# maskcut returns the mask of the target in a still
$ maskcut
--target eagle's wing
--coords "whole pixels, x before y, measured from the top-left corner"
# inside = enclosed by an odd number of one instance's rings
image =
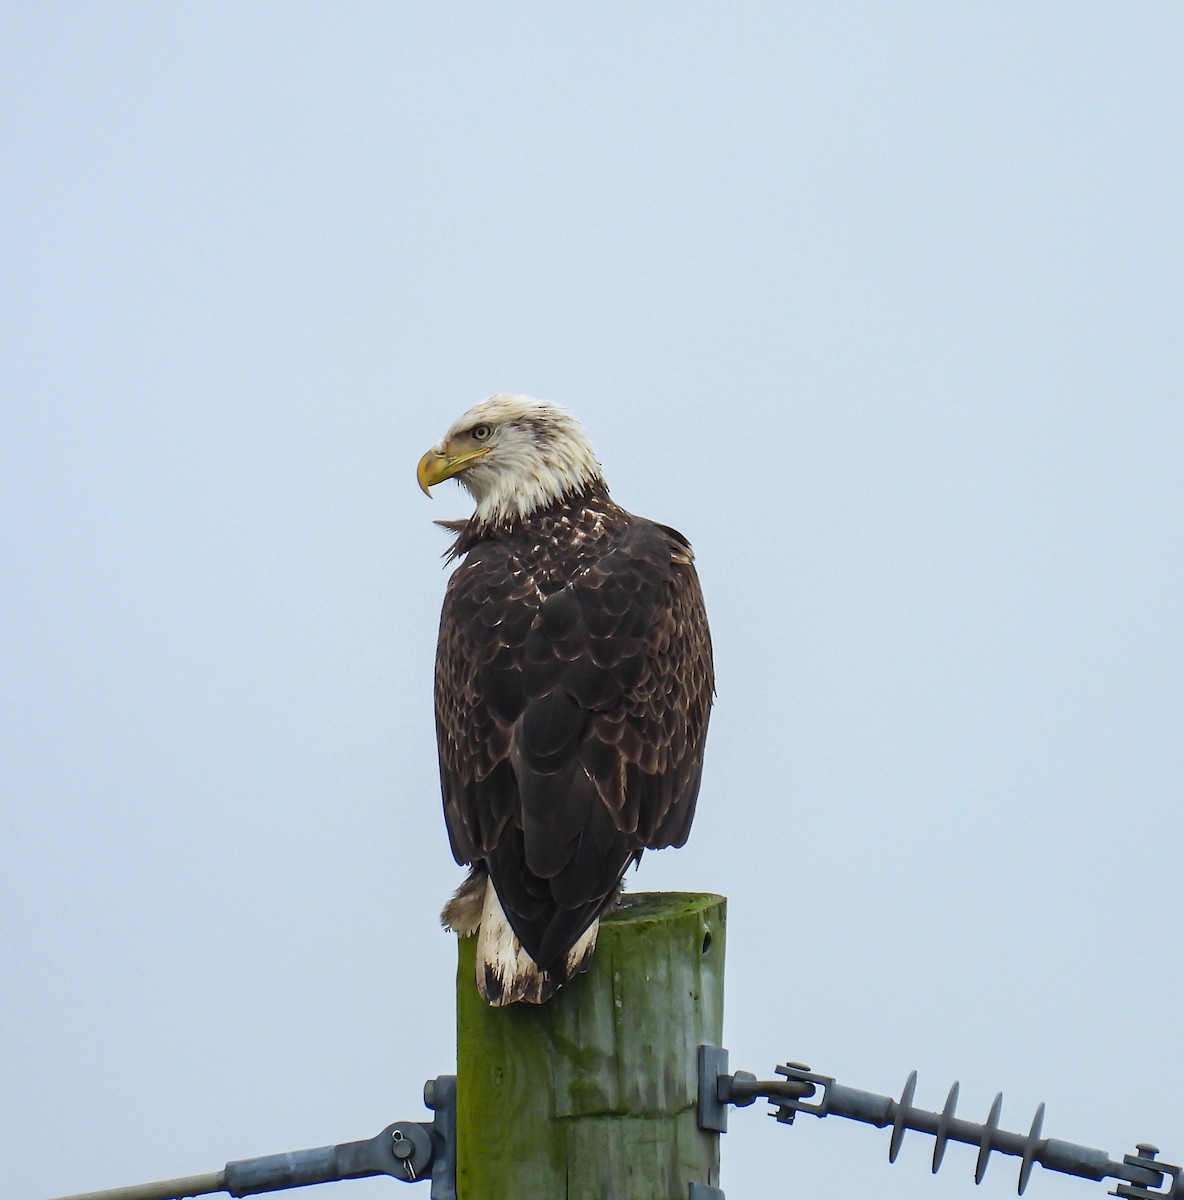
[[[583,567],[566,585],[546,595],[505,545],[493,540],[476,545],[450,581],[442,615],[436,678],[436,714],[446,818],[454,854],[461,863],[485,859],[510,923],[532,957],[545,967],[575,943],[613,893],[629,861],[644,849],[683,844],[688,834],[699,785],[713,682],[711,647],[701,593],[686,539],[664,527],[634,518],[609,550]]]

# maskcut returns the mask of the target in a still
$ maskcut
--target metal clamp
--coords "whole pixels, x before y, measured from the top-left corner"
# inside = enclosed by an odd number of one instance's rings
[[[236,1198],[315,1184],[384,1174],[408,1182],[415,1182],[429,1169],[434,1154],[429,1124],[414,1122],[396,1122],[371,1139],[330,1146],[228,1162],[222,1174],[222,1190]]]
[[[447,1074],[428,1081],[424,1089],[425,1104],[435,1113],[432,1122],[396,1121],[372,1139],[230,1162],[218,1172],[63,1197],[59,1200],[177,1200],[220,1192],[239,1197],[348,1179],[387,1175],[407,1183],[431,1178],[430,1200],[456,1200],[456,1077]]]
[[[1136,1147],[1137,1154],[1124,1156],[1123,1163],[1138,1172],[1144,1172],[1157,1176],[1147,1184],[1132,1182],[1122,1182],[1109,1194],[1127,1200],[1160,1200],[1164,1197],[1176,1198],[1184,1196],[1183,1169],[1179,1166],[1161,1162],[1156,1159],[1159,1149],[1155,1145],[1140,1142]]]
[[[698,1055],[698,1077],[697,1122],[700,1129],[707,1131],[727,1132],[727,1106],[747,1107],[763,1096],[775,1104],[780,1099],[797,1102],[815,1092],[813,1084],[796,1079],[760,1080],[751,1072],[743,1071],[728,1074],[728,1050],[716,1046],[700,1045]]]
[[[222,1189],[235,1198],[318,1183],[385,1174],[406,1183],[431,1179],[431,1200],[456,1200],[455,1170],[456,1076],[440,1076],[424,1084],[424,1102],[435,1113],[432,1122],[397,1122],[389,1125],[373,1139],[304,1151],[228,1163],[224,1169]]]

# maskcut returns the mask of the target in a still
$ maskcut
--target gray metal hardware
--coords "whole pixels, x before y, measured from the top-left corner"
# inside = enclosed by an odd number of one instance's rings
[[[455,1075],[440,1075],[424,1084],[424,1102],[426,1107],[433,1111],[432,1133],[434,1156],[431,1165],[431,1183],[429,1200],[457,1200],[456,1181],[456,1164],[457,1080]]]
[[[771,1114],[782,1124],[792,1124],[799,1112],[821,1117],[840,1116],[883,1128],[892,1128],[888,1160],[895,1162],[906,1131],[913,1130],[936,1137],[931,1170],[938,1171],[950,1140],[978,1147],[974,1182],[982,1182],[991,1153],[998,1152],[1020,1158],[1018,1193],[1023,1195],[1035,1163],[1049,1170],[1093,1180],[1113,1179],[1120,1182],[1110,1194],[1123,1200],[1184,1200],[1183,1168],[1157,1160],[1158,1148],[1142,1142],[1120,1161],[1112,1159],[1102,1150],[1041,1136],[1045,1106],[1040,1104],[1026,1135],[999,1128],[1003,1093],[997,1094],[984,1124],[955,1117],[959,1086],[954,1082],[941,1113],[924,1110],[913,1106],[917,1072],[910,1073],[899,1100],[839,1084],[831,1077],[811,1072],[805,1065],[789,1062],[776,1067],[780,1081],[759,1081],[746,1071],[727,1074],[727,1052],[717,1047],[700,1047],[699,1120],[701,1128],[722,1131],[726,1126],[726,1104],[749,1104],[757,1096],[766,1096],[776,1111]]]
[[[699,1182],[690,1182],[688,1190],[688,1200],[725,1200],[725,1195],[723,1191],[713,1186]]]
[[[799,1099],[814,1094],[813,1084],[788,1079],[760,1080],[750,1072],[740,1071],[728,1075],[728,1051],[720,1047],[701,1045],[698,1052],[698,1078],[697,1121],[699,1128],[708,1131],[727,1132],[727,1106],[745,1107],[754,1103],[757,1098],[764,1097],[775,1103],[774,1096]]]
[[[425,1104],[435,1112],[432,1122],[395,1122],[371,1139],[300,1151],[229,1162],[222,1171],[65,1197],[59,1200],[179,1200],[223,1191],[235,1198],[341,1180],[386,1175],[407,1183],[431,1178],[430,1200],[456,1200],[455,1168],[456,1076],[446,1075],[428,1081],[424,1088]]]

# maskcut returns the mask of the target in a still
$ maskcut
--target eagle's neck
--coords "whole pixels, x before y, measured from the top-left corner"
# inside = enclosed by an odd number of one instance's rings
[[[591,547],[614,533],[621,524],[628,520],[628,514],[611,500],[607,485],[598,478],[579,489],[571,491],[528,513],[499,522],[489,523],[477,512],[458,529],[458,536],[446,555],[450,559],[461,556],[484,540],[512,541],[537,550],[541,547],[561,545],[571,550],[584,546]]]
[[[536,425],[526,435],[520,428],[509,431],[487,462],[477,459],[458,478],[476,501],[475,518],[487,527],[506,527],[519,520],[525,520],[572,495],[578,495],[603,484],[598,463],[590,447],[582,437],[560,436],[558,432]]]

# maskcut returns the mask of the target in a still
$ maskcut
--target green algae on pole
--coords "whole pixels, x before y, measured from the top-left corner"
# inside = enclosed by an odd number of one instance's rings
[[[491,1008],[477,993],[474,981],[475,938],[460,938],[457,983],[457,1142],[458,1200],[522,1200],[525,1196],[559,1200],[685,1200],[691,1181],[718,1186],[719,1134],[701,1131],[696,1124],[698,1046],[721,1044],[726,900],[713,894],[641,893],[623,897],[620,907],[602,921],[592,968],[544,1004]]]

